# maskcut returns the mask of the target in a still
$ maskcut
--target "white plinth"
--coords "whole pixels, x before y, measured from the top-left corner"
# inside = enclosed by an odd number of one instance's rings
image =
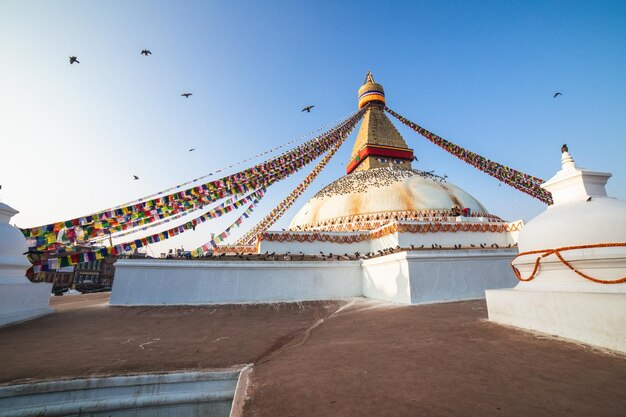
[[[604,186],[611,174],[591,171],[577,167],[564,144],[561,170],[541,186],[552,194],[554,204],[527,224],[519,235],[519,248],[521,255],[512,263],[519,271],[522,281],[513,289],[486,291],[489,320],[500,323],[554,335],[626,353],[626,283],[619,282],[626,273],[626,202],[607,197]]]
[[[509,264],[517,252],[513,248],[485,251],[477,250],[401,252],[363,261],[273,262],[269,261],[221,261],[142,259],[119,260],[116,264],[116,277],[113,285],[110,303],[115,305],[223,304],[287,302],[347,298],[363,296],[404,304],[417,304],[483,298],[485,289],[509,287],[516,281]]]
[[[514,289],[486,290],[489,320],[500,323],[550,334],[626,353],[626,293],[618,293],[543,291],[534,291]]]
[[[518,254],[516,249],[501,249],[485,251],[475,250],[416,251],[404,252],[364,261],[363,266],[363,293],[365,297],[405,304],[421,304],[484,298],[485,289],[504,288],[514,285],[517,280],[510,267],[510,262]]]
[[[0,326],[30,319],[53,312],[54,310],[48,306],[52,285],[48,283],[31,283],[25,276],[26,270],[30,267],[30,263],[24,254],[28,249],[26,241],[20,230],[9,224],[10,218],[19,212],[4,203],[0,203]]]
[[[129,259],[116,262],[116,274],[111,294],[110,305],[164,305],[187,304],[228,304],[286,302],[348,298],[362,295],[361,272],[358,261],[327,262],[217,261],[195,261],[151,259],[141,260]]]

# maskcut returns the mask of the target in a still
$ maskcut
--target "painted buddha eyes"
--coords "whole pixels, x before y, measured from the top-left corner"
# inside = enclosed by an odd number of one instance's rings
[[[386,158],[379,157],[377,158],[376,158],[379,162],[384,163],[386,163],[390,161]],[[403,164],[405,162],[402,160],[396,159],[392,161],[392,162],[399,165]]]

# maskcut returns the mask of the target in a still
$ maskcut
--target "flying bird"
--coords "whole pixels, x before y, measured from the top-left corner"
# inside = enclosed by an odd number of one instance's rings
[[[69,59],[70,64],[77,63],[81,63],[78,60],[76,56],[70,56]]]
[[[310,113],[311,110],[314,106],[315,108],[315,105],[312,105],[308,106],[304,108],[303,108],[301,112],[305,112],[305,111]]]
[[[556,92],[553,97],[554,98],[555,98],[560,95],[562,95],[562,93],[558,92]]]
[[[192,93],[183,93],[180,95],[186,98],[189,98],[190,95],[191,97]]]
[[[141,55],[142,54],[146,56],[150,55],[152,54],[150,50],[145,49],[141,51]]]
[[[138,180],[140,178],[136,175],[133,175],[134,180]]]
[[[189,152],[191,152],[195,150],[195,148],[191,148],[190,150],[189,148]]]

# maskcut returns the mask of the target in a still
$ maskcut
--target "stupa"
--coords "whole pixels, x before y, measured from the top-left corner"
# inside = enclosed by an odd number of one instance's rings
[[[452,214],[452,206],[468,209],[472,217],[502,222],[500,218],[490,215],[481,203],[469,194],[444,178],[412,168],[413,152],[384,112],[385,98],[383,86],[374,81],[372,74],[368,72],[364,84],[358,91],[358,109],[368,105],[347,166],[347,175],[320,190],[296,215],[290,225],[290,230],[312,230],[349,231],[370,230],[394,220],[447,220]]]
[[[619,351],[626,352],[626,202],[607,196],[605,185],[612,174],[588,170],[577,166],[565,144],[562,150],[562,170],[541,186],[552,193],[554,204],[527,224],[519,237],[520,253],[512,263],[519,280],[514,289],[488,290],[486,295],[490,320],[501,323],[560,336]]]
[[[118,260],[111,304],[204,304],[317,300],[361,296],[408,304],[482,298],[486,288],[505,288],[514,284],[515,278],[509,264],[516,254],[517,235],[523,225],[521,221],[508,222],[491,213],[474,197],[445,178],[413,168],[414,154],[385,113],[386,98],[383,86],[368,72],[364,84],[358,89],[358,106],[365,111],[347,167],[346,175],[323,188],[298,211],[287,230],[261,232],[255,252],[272,254],[271,259],[241,261],[199,260]]]
[[[371,252],[398,247],[435,249],[441,247],[456,249],[462,247],[510,247],[516,243],[517,232],[522,226],[521,222],[509,223],[490,213],[476,198],[443,177],[413,168],[414,154],[385,113],[386,98],[383,86],[375,81],[372,74],[368,71],[364,83],[358,90],[358,109],[367,108],[348,162],[345,175],[322,189],[299,210],[292,220],[287,232],[266,232],[261,236],[260,249],[265,251],[317,253],[317,251],[338,253]],[[399,232],[390,238],[377,242],[377,237],[391,230]],[[283,243],[299,241],[298,248]],[[363,239],[363,232],[369,233],[369,239]],[[345,243],[353,243],[352,248]]]
[[[19,212],[4,203],[0,202],[0,326],[31,319],[54,312],[48,305],[52,284],[45,283],[32,283],[25,276],[26,270],[31,266],[24,253],[29,249],[26,240],[19,229],[9,224],[10,218]]]

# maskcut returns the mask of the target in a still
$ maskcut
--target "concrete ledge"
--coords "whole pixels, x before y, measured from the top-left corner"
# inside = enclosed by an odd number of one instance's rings
[[[117,416],[203,416],[207,415],[224,416],[229,415],[237,381],[240,370],[228,370],[211,372],[197,372],[85,379],[64,381],[53,381],[0,387],[0,415],[23,416],[56,416],[75,415],[108,416],[113,414]]]
[[[489,320],[500,323],[580,341],[585,343],[626,353],[626,294],[618,293],[534,291],[511,289],[486,291]]]
[[[229,417],[243,417],[243,411],[245,403],[247,396],[247,392],[248,386],[250,382],[250,377],[252,373],[253,368],[251,364],[244,366],[239,375],[236,387],[232,405],[230,415]]]

